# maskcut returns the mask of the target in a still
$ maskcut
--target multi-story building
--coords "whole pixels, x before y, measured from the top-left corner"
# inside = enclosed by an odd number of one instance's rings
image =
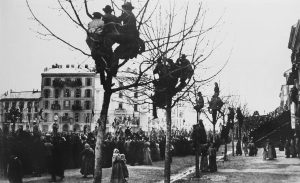
[[[39,105],[41,93],[37,90],[29,91],[22,91],[18,92],[10,90],[9,92],[5,92],[1,97],[0,102],[0,118],[1,122],[0,125],[4,128],[12,130],[12,120],[14,120],[15,124],[15,128],[19,128],[20,127],[24,128],[28,128],[32,127],[33,124],[39,122],[39,117],[40,109]]]
[[[90,126],[93,120],[95,81],[95,73],[87,65],[83,68],[79,66],[71,65],[62,66],[56,64],[49,68],[45,68],[43,73],[41,74],[42,78],[41,87],[41,107],[43,110],[43,114],[42,123],[40,123],[42,131],[51,131],[54,123],[59,124],[59,131],[82,131]]]
[[[295,85],[299,91],[300,87],[299,88],[300,82],[300,20],[298,20],[297,24],[293,25],[291,28],[290,36],[289,40],[288,47],[292,51],[291,56],[292,67],[291,71],[287,77],[287,85]],[[300,135],[300,116],[299,92],[298,93],[298,101],[297,103],[291,102],[291,117],[292,128],[296,130],[296,131],[299,137]]]

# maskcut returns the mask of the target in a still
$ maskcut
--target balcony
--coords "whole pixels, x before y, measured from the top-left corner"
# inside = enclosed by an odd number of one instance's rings
[[[63,81],[60,79],[56,79],[54,80],[53,81],[53,87],[58,88],[63,88],[64,86],[64,81]]]
[[[74,111],[78,111],[82,110],[82,106],[78,104],[74,104],[73,106],[72,104],[72,110]]]
[[[52,104],[51,107],[52,110],[61,110],[61,108],[60,104]]]

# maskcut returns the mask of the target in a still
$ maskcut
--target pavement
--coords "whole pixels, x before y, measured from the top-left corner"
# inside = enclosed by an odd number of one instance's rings
[[[300,158],[285,158],[284,151],[280,151],[276,148],[277,155],[277,159],[273,160],[263,160],[262,155],[262,149],[259,149],[258,155],[256,157],[242,156],[230,156],[228,161],[226,161],[222,164],[218,163],[218,171],[215,173],[203,173],[200,178],[194,178],[195,174],[194,173],[188,174],[184,177],[172,182],[179,183],[188,183],[201,182],[205,183],[218,182],[243,183],[270,183],[268,182],[277,183],[281,183],[285,182],[294,183],[300,183]]]

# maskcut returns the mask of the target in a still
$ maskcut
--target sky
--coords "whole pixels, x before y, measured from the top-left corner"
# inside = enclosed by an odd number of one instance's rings
[[[207,0],[202,2],[207,11],[206,22],[212,25],[220,16],[223,19],[213,35],[212,40],[221,40],[222,44],[209,59],[215,64],[223,64],[228,57],[230,57],[228,64],[216,80],[220,85],[221,95],[238,95],[242,103],[246,102],[251,111],[257,110],[262,114],[273,110],[280,105],[279,96],[281,85],[286,83],[282,73],[291,67],[290,57],[291,51],[287,48],[291,26],[295,24],[300,17],[300,0]],[[45,67],[50,67],[53,63],[66,64],[76,64],[85,63],[92,64],[91,60],[53,39],[39,35],[37,31],[43,30],[32,19],[26,4],[25,0],[0,0],[0,93],[10,90],[19,91],[40,89],[41,83],[41,73]],[[88,49],[85,43],[85,33],[79,30],[72,29],[71,22],[63,21],[63,16],[54,7],[52,0],[29,0],[35,13],[53,30],[77,46]],[[100,6],[90,7],[91,11],[100,11],[109,1],[92,0],[91,3],[100,2]],[[187,1],[174,0],[176,6],[183,6]],[[197,0],[191,0],[190,5],[197,5]],[[213,92],[213,83],[209,89]]]

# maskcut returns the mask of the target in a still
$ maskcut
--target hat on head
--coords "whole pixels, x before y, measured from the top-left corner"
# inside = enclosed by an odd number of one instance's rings
[[[102,9],[105,13],[110,12],[114,11],[113,10],[110,5],[106,5],[105,8]]]
[[[130,2],[125,2],[123,6],[122,4],[122,9],[129,10],[135,9],[134,8]]]
[[[93,14],[93,18],[101,18],[102,17],[101,13],[97,12],[94,12]]]

